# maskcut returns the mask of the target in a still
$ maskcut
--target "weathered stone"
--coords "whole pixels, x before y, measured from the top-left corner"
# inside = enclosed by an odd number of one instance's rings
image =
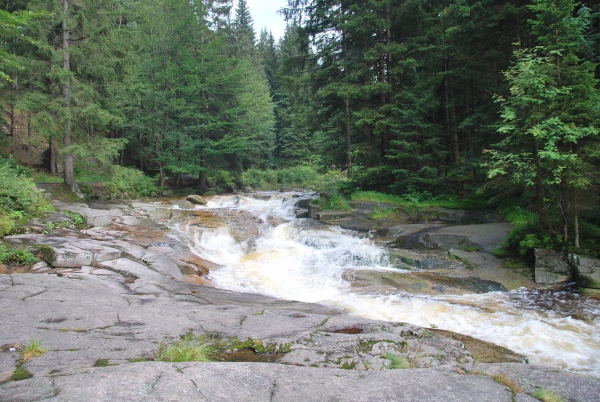
[[[295,207],[303,209],[307,209],[309,208],[309,204],[313,203],[315,200],[311,198],[303,198],[305,199],[300,199],[295,203]]]
[[[42,247],[42,254],[44,259],[51,265],[56,268],[71,268],[80,267],[84,265],[90,265],[94,260],[94,256],[93,252],[81,249],[68,244],[64,244],[59,246],[46,246]]]
[[[572,276],[572,270],[570,264],[565,258],[564,254],[552,250],[542,249],[534,249],[535,259],[535,282],[539,284],[555,284],[571,280]]]
[[[323,209],[317,204],[309,204],[308,207],[309,217],[313,219],[317,219],[317,214]]]
[[[579,285],[585,288],[598,289],[600,289],[600,272],[594,272],[596,273],[586,274],[579,273],[577,280],[578,285]]]
[[[162,192],[162,196],[165,197],[172,197],[173,195],[173,191],[171,190],[165,190]]]
[[[207,203],[207,201],[202,197],[198,195],[190,195],[185,199],[188,201],[194,204],[201,205],[206,205]]]
[[[171,208],[166,208],[157,207],[153,208],[148,208],[146,211],[150,219],[155,220],[160,220],[169,219],[171,216]]]
[[[93,261],[98,262],[106,261],[116,259],[121,257],[123,253],[119,250],[114,248],[102,245],[98,242],[82,240],[76,240],[69,243],[70,245],[78,248],[84,250],[93,252]]]
[[[317,213],[317,220],[325,221],[330,220],[335,220],[345,218],[350,216],[350,213],[343,211],[325,210],[327,211],[321,211]]]
[[[309,217],[309,213],[308,209],[298,208],[296,208],[295,211],[295,217],[299,219],[302,218],[307,218]]]
[[[479,224],[444,227],[429,233],[429,239],[439,247],[446,249],[454,249],[479,248],[485,251],[490,252],[501,245],[505,237],[512,229],[511,223],[490,223],[488,224]]]
[[[544,268],[538,268],[536,265],[535,270],[535,282],[539,284],[556,284],[569,281],[572,277],[569,275],[563,274],[546,271]]]
[[[600,289],[600,260],[591,258],[578,256],[574,254],[569,254],[569,262],[575,273],[578,285],[584,288]]]
[[[571,274],[571,268],[568,263],[564,256],[564,253],[546,249],[539,249],[534,249],[535,259],[535,267],[541,267],[550,272],[566,274]]]

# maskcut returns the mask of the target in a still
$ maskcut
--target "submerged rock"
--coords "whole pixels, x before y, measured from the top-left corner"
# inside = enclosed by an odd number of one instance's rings
[[[190,195],[185,199],[188,201],[194,204],[199,205],[206,205],[207,203],[207,201],[202,197],[198,195]]]

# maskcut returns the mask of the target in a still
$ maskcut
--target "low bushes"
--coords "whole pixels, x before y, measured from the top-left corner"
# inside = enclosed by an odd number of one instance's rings
[[[16,220],[44,211],[48,211],[52,210],[52,206],[45,198],[42,193],[36,187],[29,170],[20,166],[11,158],[0,158],[0,238],[11,232],[14,228]]]
[[[116,166],[111,166],[111,173],[109,181],[104,183],[106,192],[111,195],[111,198],[129,198],[139,196],[155,196],[160,194],[160,189],[156,184],[157,181],[145,175],[142,171],[122,166],[114,165]]]
[[[244,187],[250,187],[256,190],[274,190],[284,186],[297,187],[322,191],[326,191],[336,186],[340,183],[346,180],[345,172],[337,170],[329,171],[323,174],[318,173],[316,169],[310,166],[303,165],[294,167],[286,168],[275,170],[262,170],[251,168],[241,174],[241,182]]]

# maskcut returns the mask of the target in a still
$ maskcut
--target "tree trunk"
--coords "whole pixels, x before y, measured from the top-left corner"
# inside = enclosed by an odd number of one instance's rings
[[[63,22],[62,20],[63,39],[62,43],[63,47],[63,69],[66,71],[70,71],[69,38],[69,32],[67,24],[68,8],[68,0],[63,0]],[[64,168],[64,181],[79,198],[84,198],[75,180],[73,166],[73,154],[68,150],[65,155]],[[69,78],[63,86],[63,94],[65,101],[66,114],[67,118],[64,122],[64,131],[63,144],[66,149],[72,145],[71,134],[70,115],[69,111],[70,105],[70,80]]]
[[[578,209],[577,196],[575,192],[573,199],[574,201],[574,244],[575,248],[579,249],[580,247],[579,225],[578,218]]]
[[[352,175],[351,143],[351,133],[350,110],[350,101],[349,97],[348,88],[346,88],[345,99],[345,113],[346,123],[345,127],[346,135],[346,149],[347,171],[347,176],[349,179]],[[347,52],[346,31],[344,24],[343,26],[342,31],[342,40],[343,62],[344,71],[346,87],[349,85],[348,75],[347,56]],[[342,2],[342,23],[345,24],[345,9]]]

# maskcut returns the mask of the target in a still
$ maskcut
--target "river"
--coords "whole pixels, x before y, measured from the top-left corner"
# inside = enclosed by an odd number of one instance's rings
[[[357,288],[353,283],[353,273],[399,272],[388,252],[368,238],[357,233],[325,225],[310,219],[296,219],[294,213],[295,200],[289,195],[275,193],[270,196],[263,194],[259,199],[238,195],[212,197],[206,206],[200,207],[205,215],[201,218],[178,223],[173,227],[196,255],[222,266],[211,271],[209,278],[216,287],[233,291],[257,293],[278,298],[338,306],[357,316],[374,319],[405,322],[429,328],[434,327],[467,335],[503,346],[528,357],[529,362],[600,377],[600,301],[565,291],[519,289],[508,292],[450,295],[413,294],[376,287]]]

